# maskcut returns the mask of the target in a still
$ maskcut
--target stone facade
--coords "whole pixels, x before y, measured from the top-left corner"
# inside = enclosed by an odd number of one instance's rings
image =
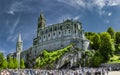
[[[33,46],[26,50],[22,51],[21,56],[25,61],[25,63],[28,59],[29,56],[31,58],[29,59],[34,59],[39,55],[41,51],[45,49],[51,51],[60,49],[67,46],[68,45],[72,43],[76,44],[77,47],[81,49],[85,50],[87,49],[89,44],[89,40],[86,39],[84,35],[84,29],[83,31],[82,26],[81,22],[80,22],[77,20],[72,20],[68,19],[60,23],[55,24],[46,26],[46,23],[43,13],[41,13],[39,18],[38,19],[37,35],[36,36],[33,40]]]

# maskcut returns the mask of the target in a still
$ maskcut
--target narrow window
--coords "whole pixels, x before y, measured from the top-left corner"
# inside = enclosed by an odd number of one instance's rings
[[[69,32],[70,34],[70,29]]]
[[[44,37],[45,39],[45,36]]]
[[[62,32],[59,32],[59,36],[61,33]]]
[[[74,27],[77,28],[76,24],[74,24]]]
[[[76,34],[76,29],[75,32]]]
[[[50,37],[50,34],[48,34],[48,37]]]
[[[62,26],[60,26],[60,30],[62,30]]]
[[[55,36],[55,33],[52,34]]]

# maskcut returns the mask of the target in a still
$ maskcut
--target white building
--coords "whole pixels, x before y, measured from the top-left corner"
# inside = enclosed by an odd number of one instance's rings
[[[82,26],[81,22],[80,22],[77,20],[72,20],[68,19],[60,23],[55,24],[47,26],[46,27],[46,23],[43,13],[41,13],[39,18],[38,19],[37,35],[33,40],[33,46],[28,49],[21,52],[21,59],[22,57],[25,61],[26,63],[29,59],[30,60],[34,59],[33,60],[39,55],[41,51],[45,49],[50,51],[55,50],[57,50],[67,46],[68,45],[72,43],[76,44],[77,47],[81,49],[81,48],[85,50],[87,49],[89,44],[89,40],[86,39],[84,35],[84,29],[83,31]]]

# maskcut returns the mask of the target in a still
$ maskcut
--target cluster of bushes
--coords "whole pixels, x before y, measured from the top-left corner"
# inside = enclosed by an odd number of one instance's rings
[[[90,44],[91,48],[92,49],[96,52],[95,53],[91,60],[92,62],[92,66],[93,66],[97,67],[98,66],[102,63],[114,62],[110,60],[113,60],[115,57],[116,53],[119,53],[120,51],[120,32],[115,32],[113,28],[111,27],[109,27],[106,32],[97,33],[93,32],[87,32],[85,33],[86,37],[86,38],[90,40]],[[119,63],[120,61],[119,62],[120,59],[118,59],[117,58],[116,63]]]

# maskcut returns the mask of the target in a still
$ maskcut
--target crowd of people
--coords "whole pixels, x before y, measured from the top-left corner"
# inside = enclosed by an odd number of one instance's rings
[[[18,69],[20,70],[16,69],[10,69],[1,71],[1,74],[0,75],[108,75],[108,70],[105,68],[84,68],[80,69],[72,70],[68,69],[56,70],[47,70],[33,69]]]

